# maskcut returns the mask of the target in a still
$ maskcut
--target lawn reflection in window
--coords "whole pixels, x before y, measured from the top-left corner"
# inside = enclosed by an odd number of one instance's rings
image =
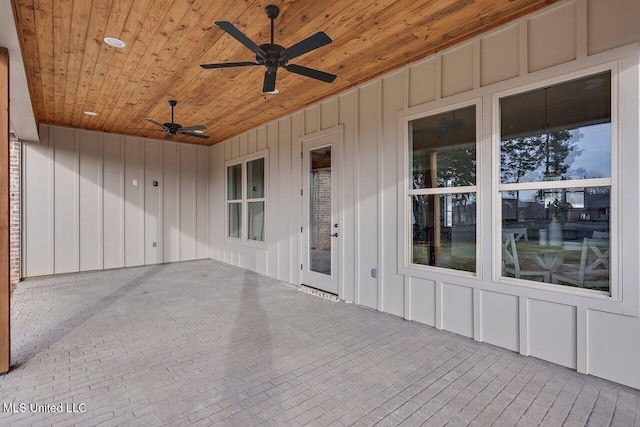
[[[476,206],[475,193],[459,193],[457,194],[427,195],[416,195],[412,197],[412,222],[413,232],[412,263],[417,264],[435,266],[471,272],[476,272]]]
[[[411,263],[459,270],[476,273],[476,107],[474,105],[409,121],[409,162],[411,173],[409,193],[411,197]]]
[[[609,253],[612,131],[611,126],[611,72],[600,73],[500,99],[501,138],[500,145],[500,188],[502,204],[502,276],[610,292]],[[558,189],[558,181],[563,183]]]

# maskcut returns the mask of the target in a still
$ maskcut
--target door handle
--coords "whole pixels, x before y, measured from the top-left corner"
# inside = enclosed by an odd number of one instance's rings
[[[338,237],[338,233],[335,233],[330,236],[332,237]]]

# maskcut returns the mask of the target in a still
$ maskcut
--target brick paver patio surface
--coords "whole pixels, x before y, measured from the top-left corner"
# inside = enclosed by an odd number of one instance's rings
[[[97,272],[82,273],[28,280],[20,284],[12,297],[12,370],[0,379],[0,425],[189,425],[346,426],[351,425],[504,426],[601,425],[640,426],[640,392],[543,361],[395,317],[341,302],[332,302],[297,291],[294,287],[241,269],[207,260]]]

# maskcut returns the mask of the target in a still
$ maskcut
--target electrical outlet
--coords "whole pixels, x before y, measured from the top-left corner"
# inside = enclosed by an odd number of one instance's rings
[[[378,269],[374,268],[372,269],[371,270],[371,277],[373,278],[377,278],[377,270]]]
[[[138,181],[137,179],[133,179],[133,186],[137,186],[138,185]]]
[[[158,181],[153,181],[152,185],[155,187],[159,186],[158,185]]]
[[[157,247],[157,242],[152,242],[152,247]]]

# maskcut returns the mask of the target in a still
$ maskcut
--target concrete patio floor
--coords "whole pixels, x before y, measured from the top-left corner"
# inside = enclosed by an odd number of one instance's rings
[[[543,361],[425,326],[342,302],[332,302],[297,291],[294,287],[241,269],[207,260],[97,272],[83,273],[28,280],[20,284],[12,297],[12,370],[0,379],[0,425],[213,425],[376,425],[523,425],[601,425],[640,426],[640,392]],[[30,412],[32,402],[39,405],[40,412]],[[75,412],[42,412],[58,408]]]

